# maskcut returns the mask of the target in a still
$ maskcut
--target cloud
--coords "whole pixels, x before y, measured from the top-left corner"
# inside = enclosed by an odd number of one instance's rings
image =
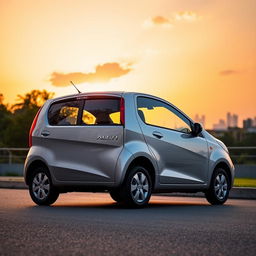
[[[177,21],[182,21],[193,22],[201,18],[201,17],[196,14],[195,12],[189,11],[182,11],[184,12],[180,12],[174,13],[174,19]]]
[[[122,67],[119,63],[114,62],[112,63],[105,63],[100,65],[96,65],[95,72],[87,73],[77,72],[69,73],[65,73],[53,72],[49,80],[50,81],[52,85],[61,87],[68,86],[70,85],[70,81],[72,81],[76,84],[81,83],[86,83],[107,82],[111,80],[111,79],[120,77],[127,74],[128,73],[133,69],[129,68],[130,64],[126,67]]]
[[[240,73],[238,70],[226,69],[228,70],[223,70],[219,72],[219,75],[223,76],[234,75]]]
[[[151,17],[145,20],[143,24],[143,27],[148,28],[156,27],[159,26],[157,27],[171,28],[173,26],[170,19],[167,18],[163,16],[154,16],[156,17]]]
[[[175,23],[182,22],[193,22],[198,20],[201,19],[201,16],[200,16],[196,13],[192,11],[181,11],[183,12],[178,12],[171,14],[173,15],[169,17],[159,16],[151,17],[147,19],[143,22],[143,27],[146,28],[160,27],[169,28],[173,27]]]
[[[157,25],[169,24],[170,23],[169,19],[166,18],[162,16],[157,16],[152,18],[152,22]]]

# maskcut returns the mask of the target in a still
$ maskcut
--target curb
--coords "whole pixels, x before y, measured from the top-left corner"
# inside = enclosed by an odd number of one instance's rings
[[[256,198],[256,188],[246,187],[234,187],[230,190],[229,195],[229,199],[244,199],[255,200]],[[154,195],[163,196],[188,197],[202,197],[204,198],[205,196],[203,192],[191,193],[174,192],[172,193],[158,193]]]
[[[28,189],[28,186],[25,184],[24,179],[23,177],[9,177],[4,176],[0,177],[0,188],[17,189]]]
[[[28,189],[28,187],[25,183],[23,177],[6,177],[2,176],[4,177],[0,177],[0,188],[9,189]],[[256,199],[256,188],[246,187],[233,187],[230,192],[229,197],[231,199]],[[188,193],[182,193],[175,192],[171,193],[158,193],[153,195],[166,196],[172,196],[191,197],[205,197],[204,193],[200,192],[192,194]]]
[[[256,188],[247,187],[243,187],[237,188],[239,187],[235,187],[231,189],[229,197],[231,198],[238,199],[256,199]]]

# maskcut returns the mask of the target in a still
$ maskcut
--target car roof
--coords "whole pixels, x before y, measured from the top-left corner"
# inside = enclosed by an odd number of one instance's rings
[[[89,92],[79,93],[63,96],[48,100],[49,105],[50,104],[53,102],[61,100],[76,98],[81,98],[89,96],[113,96],[122,97],[122,95],[126,94],[130,94],[139,96],[143,96],[152,98],[163,101],[164,102],[170,105],[177,110],[193,123],[193,120],[181,110],[177,107],[171,103],[164,99],[153,95],[139,92],[119,91],[102,91],[100,92]]]
[[[88,96],[116,96],[120,97],[124,94],[145,95],[145,96],[156,97],[156,96],[148,94],[137,92],[119,91],[102,91],[98,92],[86,92],[73,94],[57,97],[51,100],[54,101],[63,100],[71,98],[76,98],[74,97],[81,98]]]

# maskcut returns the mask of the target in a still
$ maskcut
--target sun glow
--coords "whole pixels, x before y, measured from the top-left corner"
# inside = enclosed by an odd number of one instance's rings
[[[197,113],[206,115],[206,125],[208,129],[229,111],[239,115],[240,119],[254,116],[256,107],[256,78],[255,74],[256,66],[255,1],[207,1],[203,2],[192,0],[188,2],[162,0],[158,1],[89,1],[78,0],[74,2],[66,0],[60,1],[39,1],[26,0],[22,1],[0,1],[1,46],[0,51],[0,92],[5,96],[5,102],[13,103],[17,94],[23,94],[34,89],[44,89],[54,92],[57,97],[77,92],[69,83],[71,79],[82,92],[95,91],[136,91],[150,93],[169,100],[180,107],[192,117]]]

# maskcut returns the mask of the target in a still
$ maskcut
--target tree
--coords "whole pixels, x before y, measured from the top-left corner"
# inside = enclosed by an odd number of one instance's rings
[[[3,137],[2,140],[4,145],[10,147],[28,147],[28,137],[31,124],[36,114],[40,107],[44,104],[46,100],[53,97],[54,93],[48,92],[45,90],[42,91],[38,90],[33,90],[29,93],[26,93],[24,96],[18,95],[18,102],[11,107],[12,112],[11,117],[9,121],[8,126],[3,133]]]
[[[27,108],[29,109],[36,108],[40,108],[45,102],[47,100],[53,97],[54,95],[55,94],[51,92],[47,92],[46,90],[39,91],[41,90],[33,90],[29,93],[26,93],[25,96],[19,95],[17,95],[18,99],[18,103],[14,104],[12,107],[14,110]]]
[[[5,132],[8,128],[11,122],[11,117],[12,113],[8,110],[8,105],[3,104],[4,98],[3,94],[0,94],[0,147],[4,147],[4,134]]]

